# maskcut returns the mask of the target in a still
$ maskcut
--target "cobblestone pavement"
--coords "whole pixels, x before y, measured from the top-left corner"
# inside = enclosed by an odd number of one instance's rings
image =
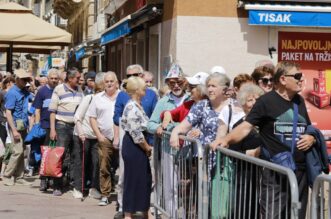
[[[43,193],[38,190],[40,181],[36,176],[27,180],[34,182],[32,186],[22,186],[18,185],[12,186],[5,186],[1,180],[0,183],[0,219],[46,219],[50,218],[71,219],[109,219],[113,218],[116,212],[115,209],[116,197],[112,195],[111,199],[112,203],[110,205],[102,207],[98,205],[98,200],[87,197],[82,203],[80,199],[74,199],[71,192],[69,191],[58,197],[53,196],[50,189],[48,193]]]

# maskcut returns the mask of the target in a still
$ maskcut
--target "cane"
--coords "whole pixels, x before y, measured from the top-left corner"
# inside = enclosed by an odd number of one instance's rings
[[[85,178],[84,180],[85,176],[85,141],[86,140],[82,141],[82,195],[81,202],[85,201],[84,200],[84,186]]]

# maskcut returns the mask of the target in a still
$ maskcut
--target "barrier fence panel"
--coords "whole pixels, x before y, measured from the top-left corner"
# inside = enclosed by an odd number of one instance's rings
[[[319,175],[314,182],[312,193],[311,206],[311,219],[317,219],[331,218],[331,198],[330,200],[331,194],[331,176],[329,175]]]
[[[208,189],[209,193],[209,218],[231,218],[235,219],[240,218],[263,218],[267,219],[274,218],[298,218],[298,211],[300,207],[297,180],[293,171],[284,167],[231,150],[223,148],[219,148],[216,152],[206,151],[208,157],[207,161],[209,166],[208,177],[210,181]]]
[[[154,205],[157,210],[161,211],[163,216],[169,218],[187,218],[191,219],[196,218],[208,218],[207,211],[202,209],[207,207],[208,199],[203,195],[207,193],[206,177],[204,168],[203,153],[200,143],[192,139],[184,137],[180,137],[182,147],[178,150],[171,148],[169,141],[170,136],[169,133],[164,133],[161,139],[157,136],[155,137],[154,150],[155,187],[155,201]]]

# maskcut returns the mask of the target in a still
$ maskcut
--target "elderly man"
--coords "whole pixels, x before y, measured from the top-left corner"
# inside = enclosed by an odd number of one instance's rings
[[[64,174],[69,166],[69,155],[71,154],[73,142],[74,116],[76,109],[80,103],[84,95],[78,84],[81,75],[77,68],[72,68],[67,71],[65,83],[58,85],[54,90],[49,107],[50,115],[50,140],[57,140],[57,146],[65,147],[64,161],[62,170]],[[62,196],[62,178],[55,178],[54,181],[54,188],[53,195],[58,196]],[[68,178],[70,181],[70,177],[73,173],[71,171]]]
[[[27,89],[27,85],[31,82],[32,78],[31,74],[22,69],[19,69],[14,72],[16,76],[16,84],[10,89],[6,95],[5,107],[7,120],[9,127],[9,134],[13,143],[12,148],[13,152],[11,156],[4,175],[5,185],[10,186],[16,184],[27,185],[31,184],[23,179],[24,169],[24,151],[25,149],[24,140],[26,136],[29,125],[28,116],[28,103],[31,97],[31,96]]]
[[[50,69],[48,72],[47,80],[47,84],[39,89],[37,93],[32,106],[36,109],[35,114],[35,124],[40,123],[41,127],[46,130],[46,135],[44,141],[44,145],[48,145],[49,144],[50,124],[50,117],[49,106],[54,89],[58,84],[59,80],[59,74],[57,69]],[[41,191],[46,191],[48,187],[47,182],[47,177],[45,177],[41,176],[40,188],[38,189]]]
[[[124,91],[122,91],[118,94],[115,105],[115,110],[113,119],[114,125],[114,143],[113,143],[115,147],[122,146],[119,143],[121,139],[119,131],[119,122],[126,104],[130,100],[130,96]],[[150,89],[146,89],[146,93],[142,100],[142,106],[147,116],[149,117],[151,116],[158,99],[154,91]],[[120,161],[119,167],[120,169],[119,174],[118,191],[118,195],[119,211],[115,217],[123,217],[122,208],[122,200],[124,176],[123,172],[124,170],[124,165],[121,153],[119,153]],[[143,69],[140,65],[136,64],[135,65],[131,65],[127,67],[126,75],[127,73],[127,78],[135,76],[136,77],[143,77]],[[152,140],[152,136],[149,136],[148,140],[151,145]]]
[[[154,91],[159,98],[158,90],[157,88],[153,86],[153,81],[154,77],[153,73],[148,71],[144,71],[143,78],[148,88]]]
[[[250,112],[247,116],[245,121],[237,127],[225,137],[218,136],[211,146],[215,149],[218,144],[223,147],[227,147],[231,144],[239,142],[250,133],[254,126],[259,127],[259,132],[264,144],[262,154],[264,158],[281,165],[283,164],[277,158],[279,155],[287,153],[288,160],[292,165],[285,166],[291,168],[295,173],[298,182],[301,206],[299,213],[299,218],[305,218],[308,195],[308,183],[307,179],[305,153],[313,145],[315,138],[311,135],[305,134],[307,126],[311,124],[307,111],[304,100],[298,93],[302,90],[303,82],[304,81],[298,65],[291,62],[280,62],[276,67],[276,71],[274,77],[275,89],[259,98]],[[285,218],[285,208],[287,195],[285,191],[280,190],[279,181],[276,174],[271,174],[269,170],[264,170],[262,174],[261,213],[261,217],[266,218]],[[282,209],[281,217],[277,209]],[[269,210],[272,206],[277,210]]]
[[[111,190],[114,185],[111,184],[111,172],[110,174],[111,166],[111,162],[113,151],[113,145],[112,145],[114,137],[113,122],[108,119],[113,117],[114,113],[115,104],[116,98],[119,92],[118,87],[118,82],[116,74],[113,72],[107,72],[104,76],[104,84],[105,88],[104,91],[96,95],[95,96],[87,112],[86,116],[89,117],[91,126],[97,138],[99,146],[100,174],[99,178],[100,180],[100,188],[102,197],[99,204],[101,206],[105,206],[109,204],[109,200]]]

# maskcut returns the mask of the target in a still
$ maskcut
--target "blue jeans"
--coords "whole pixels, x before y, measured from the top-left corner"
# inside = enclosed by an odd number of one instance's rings
[[[67,172],[67,178],[70,182],[73,177],[73,161],[74,160],[70,159],[72,153],[73,145],[73,136],[74,124],[66,123],[62,123],[57,122],[56,125],[56,131],[57,135],[56,146],[59,147],[65,147],[65,152],[64,150],[62,169],[63,176],[60,178],[55,178],[54,181],[54,189],[58,189],[61,190],[63,186],[63,177]]]

